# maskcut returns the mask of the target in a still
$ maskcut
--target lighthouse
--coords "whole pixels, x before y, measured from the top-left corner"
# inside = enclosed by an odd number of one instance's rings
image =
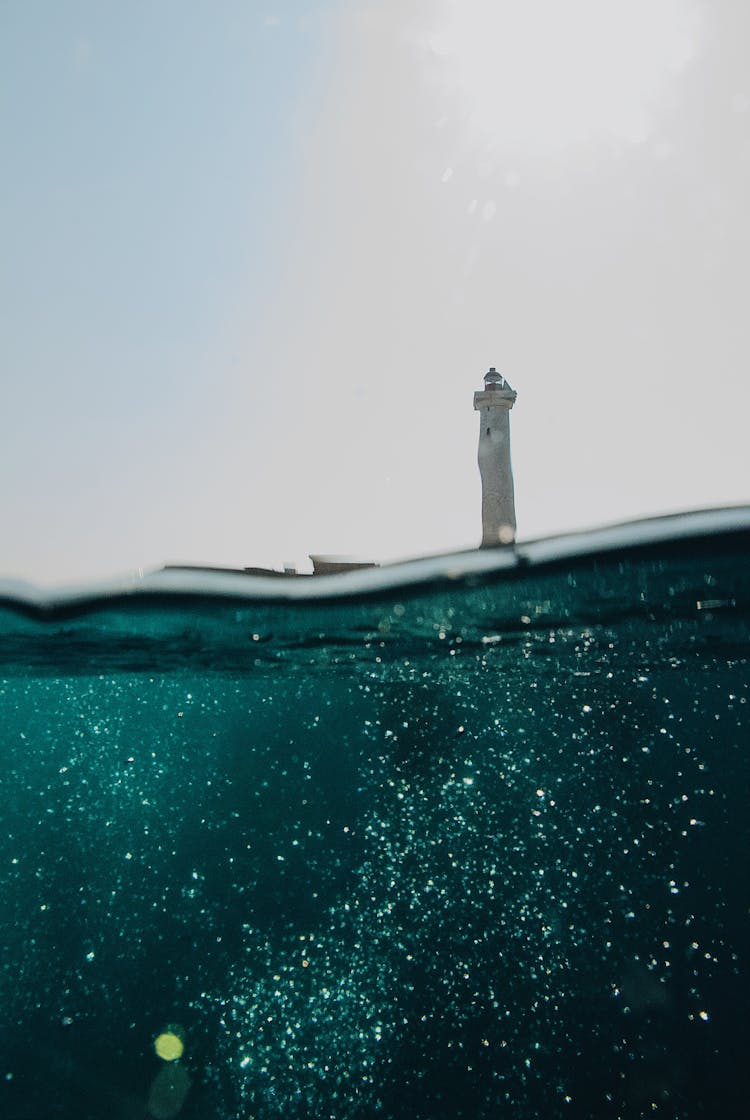
[[[482,488],[482,548],[512,543],[515,538],[516,524],[513,481],[510,452],[510,433],[509,414],[517,395],[502,375],[493,366],[484,377],[484,389],[474,393],[474,409],[480,413],[480,427],[478,457]]]

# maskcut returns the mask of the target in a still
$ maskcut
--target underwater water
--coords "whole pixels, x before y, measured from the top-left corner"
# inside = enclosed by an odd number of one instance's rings
[[[5,1120],[171,1117],[206,1120],[602,1117],[745,1117],[748,1106],[750,839],[750,532],[746,529],[513,569],[399,585],[397,569],[386,588],[297,602],[206,593],[105,598],[47,610],[7,597],[0,611],[0,1116]]]

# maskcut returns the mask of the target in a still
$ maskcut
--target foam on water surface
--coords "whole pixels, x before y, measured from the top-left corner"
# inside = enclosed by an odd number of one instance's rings
[[[6,587],[0,619],[0,739],[2,759],[0,1034],[0,1115],[11,1119],[51,1117],[356,1118],[744,1116],[750,878],[748,821],[750,521],[746,510],[672,520],[500,554],[462,554],[381,571],[259,587],[244,577],[167,573],[116,586],[51,594]],[[175,1036],[184,1048],[174,1061],[161,1061],[154,1041]]]

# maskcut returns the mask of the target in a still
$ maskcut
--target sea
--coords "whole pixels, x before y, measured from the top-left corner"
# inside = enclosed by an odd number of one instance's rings
[[[538,1118],[745,1118],[750,1105],[750,508],[659,519],[505,549],[462,553],[340,575],[291,579],[183,569],[54,593],[8,583],[0,587],[0,1118],[12,1120],[530,1120]],[[170,1061],[154,1047],[160,1035],[175,1043]]]

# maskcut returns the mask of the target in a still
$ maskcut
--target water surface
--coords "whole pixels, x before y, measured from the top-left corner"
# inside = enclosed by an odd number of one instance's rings
[[[477,571],[469,563],[372,577],[370,584],[311,581],[303,599],[284,601],[282,592],[196,588],[50,599],[7,593],[0,614],[0,748],[2,752],[0,855],[0,1114],[7,1120],[180,1117],[423,1120],[559,1117],[737,1117],[745,1115],[748,996],[750,541],[747,525],[717,533],[708,522],[690,534]],[[152,1085],[168,1068],[153,1051],[154,1038],[169,1024],[180,1024],[188,1095],[155,1102]]]

